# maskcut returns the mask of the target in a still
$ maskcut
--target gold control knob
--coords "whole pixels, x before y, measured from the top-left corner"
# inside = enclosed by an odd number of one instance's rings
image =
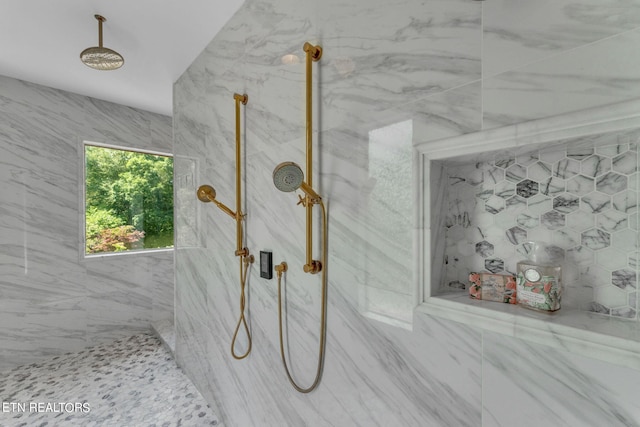
[[[321,262],[317,260],[313,260],[310,264],[305,264],[303,267],[304,272],[307,273],[316,274],[322,270],[322,264]]]

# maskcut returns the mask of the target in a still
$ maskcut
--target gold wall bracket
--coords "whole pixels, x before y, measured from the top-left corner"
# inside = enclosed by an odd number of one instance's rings
[[[248,101],[248,95],[246,94],[239,94],[235,93],[234,96],[234,100],[238,101],[244,105],[246,105]]]
[[[282,274],[288,270],[288,267],[286,262],[282,262],[274,267],[278,277],[279,279],[282,275]]]
[[[303,46],[303,50],[310,55],[312,61],[316,62],[320,60],[322,56],[322,51],[323,53],[322,47],[318,45],[313,45],[308,42],[304,42],[306,43]]]
[[[235,255],[237,256],[246,257],[244,256],[249,256],[249,252],[248,248],[244,247],[244,248],[235,251]],[[250,255],[251,258],[253,258],[253,255]],[[253,263],[253,261],[250,262]]]

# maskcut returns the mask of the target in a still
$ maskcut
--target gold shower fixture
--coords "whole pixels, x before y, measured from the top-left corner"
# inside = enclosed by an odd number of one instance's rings
[[[98,31],[99,45],[96,47],[90,47],[82,51],[80,55],[80,58],[83,63],[89,67],[98,70],[114,70],[120,68],[124,63],[123,57],[117,52],[109,48],[103,47],[103,22],[106,22],[106,18],[97,14],[93,16],[98,20]]]
[[[300,166],[293,162],[283,162],[274,168],[273,177],[275,186],[280,190],[284,192],[291,192],[300,189],[310,198],[312,203],[318,203],[321,198],[304,180],[304,175]],[[299,204],[306,205],[306,199],[299,196],[301,200],[300,200]]]
[[[212,186],[208,185],[202,185],[198,188],[197,195],[198,199],[203,202],[212,202],[222,210],[233,218],[235,219],[237,215],[233,211],[221,202],[216,199],[216,191]]]
[[[236,210],[235,212],[221,202],[216,199],[216,191],[211,185],[201,185],[197,191],[197,196],[200,201],[205,202],[212,202],[224,212],[236,220],[237,226],[237,248],[235,252],[235,256],[244,256],[249,255],[248,249],[243,246],[243,233],[242,222],[245,216],[241,210],[241,166],[240,143],[240,103],[246,105],[248,101],[248,95],[234,94],[236,119]]]
[[[197,190],[197,196],[200,201],[205,202],[212,202],[236,221],[237,243],[235,255],[240,257],[240,285],[241,289],[240,302],[240,309],[241,313],[233,337],[231,345],[231,350],[232,356],[236,359],[242,359],[248,356],[251,350],[252,344],[252,339],[245,316],[245,292],[247,276],[249,265],[254,262],[254,256],[250,254],[249,250],[243,246],[243,221],[246,215],[242,213],[241,206],[241,174],[240,135],[240,104],[246,105],[249,97],[245,94],[242,95],[234,93],[236,126],[236,210],[235,212],[221,202],[216,199],[216,191],[211,185],[201,185]],[[241,326],[243,326],[248,338],[248,346],[246,352],[241,355],[237,355],[235,351],[235,343]]]
[[[312,63],[320,60],[322,56],[322,47],[305,42],[303,49],[306,54],[306,181],[301,169],[298,165],[292,162],[285,162],[280,164],[274,169],[273,178],[275,186],[280,190],[286,192],[294,191],[299,188],[305,193],[305,197],[300,199],[299,204],[306,208],[306,262],[302,269],[307,273],[316,274],[322,270],[322,261],[312,259],[312,217],[313,205],[321,202],[321,197],[313,190],[312,181],[312,167],[313,163],[312,146],[313,127],[312,122]]]
[[[304,197],[299,196],[299,202],[306,210],[306,261],[303,267],[304,272],[314,274],[321,272],[322,276],[321,282],[322,294],[318,362],[315,379],[311,385],[305,388],[298,385],[289,370],[285,354],[283,334],[282,295],[281,287],[283,274],[288,270],[287,264],[283,262],[275,267],[278,281],[278,311],[281,360],[290,383],[298,392],[305,393],[311,392],[318,386],[323,372],[326,337],[327,274],[326,262],[327,254],[327,212],[321,196],[313,189],[312,178],[312,136],[313,132],[312,123],[312,63],[320,60],[322,53],[322,48],[306,42],[303,47],[306,57],[306,176],[298,165],[292,162],[281,163],[274,169],[273,176],[274,185],[281,191],[288,192],[300,189],[305,193]],[[315,204],[320,205],[322,212],[322,239],[321,260],[313,260],[312,253],[312,211]]]

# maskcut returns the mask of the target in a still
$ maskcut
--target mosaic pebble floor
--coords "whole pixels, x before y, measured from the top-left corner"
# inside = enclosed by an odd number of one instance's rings
[[[221,424],[216,414],[177,365],[172,357],[157,337],[150,333],[137,335],[111,343],[56,357],[43,362],[22,366],[0,374],[0,427],[64,427],[69,426],[168,427],[172,426],[189,427],[217,426]],[[62,405],[40,408],[57,412],[30,411],[30,406],[38,403],[84,403],[89,405],[90,411],[65,411]],[[25,404],[26,411],[19,410],[18,403]]]

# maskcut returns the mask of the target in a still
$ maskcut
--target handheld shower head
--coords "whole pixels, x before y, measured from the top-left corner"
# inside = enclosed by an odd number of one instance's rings
[[[214,188],[212,186],[208,185],[203,185],[198,188],[197,192],[197,196],[199,200],[206,203],[206,202],[210,202],[215,200],[216,196],[216,192]]]
[[[212,186],[208,185],[201,185],[197,190],[197,196],[199,200],[206,203],[208,202],[212,202],[231,217],[235,219],[238,215],[225,205],[216,199],[216,191]]]
[[[273,174],[273,182],[277,189],[284,192],[291,192],[297,190],[302,184],[304,179],[304,175],[300,167],[295,162],[284,162],[275,167]]]
[[[310,198],[314,200],[314,203],[322,198],[304,181],[304,175],[300,167],[294,162],[282,162],[274,169],[273,176],[274,185],[281,191],[286,192],[291,192],[300,189]]]

